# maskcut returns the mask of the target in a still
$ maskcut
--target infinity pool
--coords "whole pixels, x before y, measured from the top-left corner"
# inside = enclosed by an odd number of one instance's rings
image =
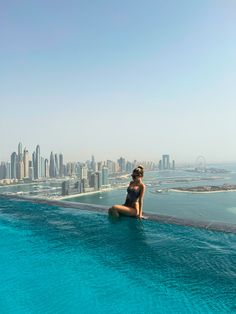
[[[236,234],[210,231],[202,229],[165,224],[149,221],[141,221],[123,217],[117,220],[109,220],[106,214],[24,201],[0,198],[0,242],[1,248],[0,267],[0,303],[1,313],[141,313],[236,313]]]

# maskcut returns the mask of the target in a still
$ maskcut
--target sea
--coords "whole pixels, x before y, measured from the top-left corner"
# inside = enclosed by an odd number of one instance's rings
[[[216,164],[208,165],[208,168],[224,169],[230,172],[220,173],[189,172],[183,169],[171,170],[165,171],[147,172],[144,177],[144,182],[146,185],[146,190],[144,200],[144,206],[143,211],[148,214],[165,215],[185,219],[201,221],[208,221],[220,223],[227,223],[236,224],[236,191],[232,191],[203,193],[195,193],[171,191],[171,188],[181,187],[202,186],[219,186],[225,184],[236,184],[236,163],[234,164]],[[68,198],[67,201],[102,205],[109,207],[115,204],[123,204],[127,193],[126,188],[122,188],[93,194],[81,195],[76,197]],[[126,182],[128,186],[129,181]]]

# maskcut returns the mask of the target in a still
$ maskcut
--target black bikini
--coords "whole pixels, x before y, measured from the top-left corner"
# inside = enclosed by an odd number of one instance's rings
[[[124,205],[129,207],[133,207],[133,205],[138,199],[140,195],[141,190],[140,188],[136,189],[132,188],[129,186],[127,189],[127,195],[126,200]]]

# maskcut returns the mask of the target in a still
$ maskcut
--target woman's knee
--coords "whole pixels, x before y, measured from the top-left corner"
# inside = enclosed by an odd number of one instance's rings
[[[115,204],[114,207],[113,205],[110,209],[109,207],[108,213],[112,216],[114,216],[118,217],[119,215],[118,209],[117,208]]]

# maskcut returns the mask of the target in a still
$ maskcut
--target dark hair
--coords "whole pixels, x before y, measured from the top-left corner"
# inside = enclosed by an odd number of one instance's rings
[[[144,173],[144,167],[141,165],[140,165],[133,170],[132,177],[135,176],[135,177],[137,176],[141,177],[139,176],[143,177]]]

